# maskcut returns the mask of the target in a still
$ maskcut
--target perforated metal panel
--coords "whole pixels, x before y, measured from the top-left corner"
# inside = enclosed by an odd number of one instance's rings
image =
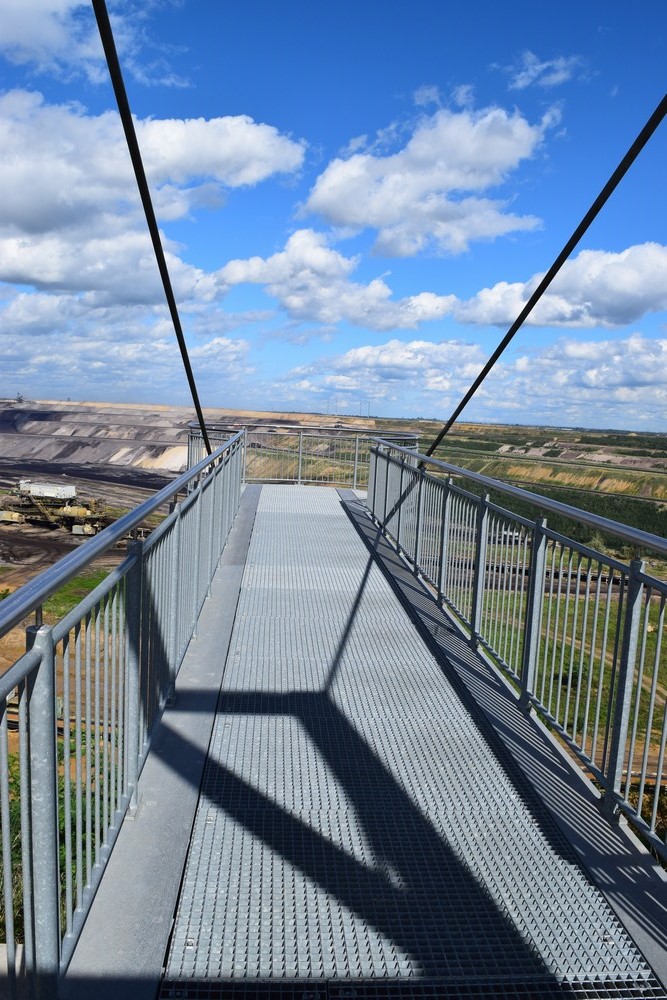
[[[333,998],[532,996],[662,996],[646,964],[599,893],[585,877],[542,806],[509,769],[480,720],[470,714],[419,637],[347,519],[333,490],[297,487],[263,487],[163,985],[162,996],[251,996]]]

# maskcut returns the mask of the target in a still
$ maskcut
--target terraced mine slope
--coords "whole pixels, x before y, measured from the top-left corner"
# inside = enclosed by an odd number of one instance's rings
[[[193,411],[186,409],[95,404],[24,402],[0,405],[0,454],[4,460],[13,459],[21,463],[30,462],[122,466],[176,472],[184,468],[187,454],[187,426]]]

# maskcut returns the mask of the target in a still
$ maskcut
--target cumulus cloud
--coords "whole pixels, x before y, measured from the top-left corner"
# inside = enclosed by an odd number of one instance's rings
[[[183,184],[191,178],[208,176],[229,187],[254,185],[277,173],[292,173],[301,167],[304,156],[304,144],[285,137],[273,126],[257,123],[245,114],[212,119],[162,120],[149,119],[138,123],[137,131],[148,178],[158,185],[169,179]]]
[[[532,125],[516,110],[513,114],[492,106],[477,112],[467,108],[454,112],[444,108],[421,120],[402,149],[388,156],[368,151],[333,160],[317,180],[303,209],[318,214],[337,226],[377,229],[376,251],[389,255],[406,257],[428,248],[447,253],[461,253],[472,241],[535,228],[540,222],[534,217],[511,214],[504,202],[480,196],[487,189],[500,185],[523,160],[535,155],[547,129],[557,122],[557,113],[551,110],[538,124]]]
[[[390,287],[380,277],[367,284],[353,282],[349,277],[358,265],[358,258],[348,258],[328,246],[325,236],[308,229],[296,231],[287,241],[285,249],[267,258],[255,257],[244,260],[232,260],[218,272],[218,278],[224,286],[230,287],[244,283],[264,284],[269,294],[276,298],[292,319],[329,324],[345,321],[374,330],[413,329],[423,322],[440,318],[450,311],[455,301],[454,296],[440,296],[430,292],[424,292],[393,301]]]
[[[48,105],[38,92],[14,91],[0,96],[0,143],[4,154],[0,163],[0,280],[47,288],[94,293],[101,299],[157,301],[161,287],[117,113],[89,114],[79,105]],[[246,116],[211,119],[137,121],[137,130],[159,219],[179,219],[203,203],[215,204],[224,189],[257,184],[272,175],[297,170],[303,161],[303,145],[284,136],[271,126],[254,122]],[[164,239],[174,286],[179,297],[209,299],[216,294],[214,279],[180,260],[176,247]]]
[[[660,428],[667,410],[667,339],[652,339],[636,333],[620,340],[577,341],[566,337],[546,347],[498,364],[470,403],[463,418],[493,421],[506,419],[529,423],[610,427]],[[392,412],[448,415],[481,369],[487,355],[478,344],[453,340],[437,342],[393,339],[379,345],[364,345],[333,357],[323,357],[292,370],[285,382],[286,392],[301,401],[333,396],[352,409],[361,400],[370,400]]]
[[[630,247],[618,253],[595,250],[582,251],[565,265],[526,321],[529,325],[580,328],[621,326],[635,322],[648,313],[667,309],[667,247],[651,242]],[[457,302],[452,315],[461,322],[506,326],[513,322],[541,279],[542,274],[536,274],[525,282],[500,282],[490,288],[481,289],[471,300]]]
[[[510,76],[509,89],[522,90],[534,84],[544,88],[551,88],[569,81],[583,66],[583,59],[576,55],[566,57],[562,56],[549,60],[540,60],[532,51],[526,50],[522,54],[517,64],[506,68]]]
[[[0,225],[10,225],[23,232],[49,231],[81,223],[87,226],[104,211],[117,211],[128,204],[137,205],[135,184],[118,116],[114,111],[92,116],[79,105],[49,105],[39,93],[17,90],[0,95],[0,145],[4,151],[0,167]],[[136,120],[136,127],[148,178],[158,207],[169,218],[180,217],[201,200],[201,187],[203,183],[206,198],[211,198],[211,184],[232,188],[256,184],[275,174],[293,172],[301,167],[304,154],[303,143],[295,142],[270,125],[256,123],[246,116],[230,116],[212,119],[164,120]]]
[[[45,398],[79,394],[93,398],[169,398],[188,399],[179,350],[165,308],[151,312],[139,305],[92,306],[74,296],[18,293],[11,298],[0,312],[0,361],[5,393],[12,393],[20,389]],[[252,369],[248,361],[249,344],[246,339],[219,335],[202,338],[190,351],[194,372],[201,390],[217,391],[250,375]]]
[[[457,392],[461,392],[478,373],[483,363],[483,355],[479,346],[454,340],[435,342],[418,340],[405,342],[395,338],[381,345],[366,345],[354,348],[341,355],[294,369],[288,378],[306,391],[360,394],[377,399],[386,398],[399,399],[407,395]]]
[[[32,64],[39,71],[56,71],[76,64],[84,69],[90,79],[97,79],[104,58],[95,23],[91,15],[90,6],[85,0],[3,0],[3,29],[0,35],[0,52],[12,62],[18,65]]]
[[[16,237],[0,237],[0,275],[2,280],[43,290],[66,291],[83,294],[82,302],[93,305],[142,303],[147,305],[161,303],[165,298],[150,239],[146,232],[128,231],[109,237],[83,239],[77,246],[60,234],[38,238]],[[173,288],[178,300],[186,306],[193,301],[210,301],[219,293],[215,277],[184,262],[177,255],[166,250],[165,254]],[[163,245],[169,242],[163,238]]]
[[[625,338],[581,342],[565,337],[541,351],[521,356],[511,363],[501,362],[489,378],[484,406],[486,412],[502,413],[520,401],[529,418],[546,423],[622,427],[658,427],[663,425],[667,406],[667,338],[654,339],[635,333]]]
[[[267,258],[258,257],[231,261],[215,275],[223,291],[243,283],[261,284],[295,322],[316,322],[333,326],[343,320],[372,330],[415,329],[419,324],[450,316],[459,323],[507,327],[515,320],[543,276],[539,273],[524,282],[499,282],[466,300],[426,291],[394,301],[391,289],[382,277],[362,285],[351,278],[360,261],[355,257],[347,257],[329,246],[325,236],[305,228],[293,234],[283,250]],[[649,242],[617,253],[594,250],[584,251],[567,263],[526,321],[526,325],[573,328],[618,327],[634,322],[649,313],[667,309],[667,288],[663,279],[667,269],[667,247]],[[184,283],[198,280],[195,274],[183,277]]]

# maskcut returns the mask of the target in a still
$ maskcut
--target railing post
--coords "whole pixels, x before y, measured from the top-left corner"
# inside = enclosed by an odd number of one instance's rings
[[[398,507],[397,516],[396,540],[399,550],[401,549],[402,541],[401,533],[402,525],[402,515],[403,505],[401,502]],[[404,482],[404,473],[405,463],[404,456],[401,456],[400,465],[399,490],[398,494],[399,498],[403,496]]]
[[[236,513],[241,499],[244,480],[242,472],[239,468],[239,462],[242,462],[243,454],[246,450],[247,432],[244,431],[241,447],[242,451],[235,450],[235,458],[233,477],[234,488],[232,510],[232,520]]]
[[[353,481],[353,488],[356,492],[357,486],[358,460],[359,458],[359,436],[358,433],[355,437],[355,451],[354,458]]]
[[[203,484],[201,480],[198,486],[199,494],[196,503],[197,512],[195,534],[195,545],[193,575],[193,613],[194,617],[193,626],[193,638],[196,638],[197,632],[197,624],[200,607],[199,602],[199,586],[201,551],[202,525],[203,515]]]
[[[181,532],[181,503],[177,502],[174,508],[175,520],[172,535],[171,586],[169,617],[169,684],[168,701],[173,700],[177,670],[179,623],[180,597]]]
[[[230,523],[234,515],[234,503],[236,494],[235,481],[237,470],[237,462],[235,453],[230,453],[224,457],[220,474],[222,478],[222,493],[223,497],[221,505],[221,522],[218,561],[225,546]]]
[[[617,799],[619,794],[625,753],[629,718],[634,684],[634,671],[640,624],[643,583],[640,577],[644,570],[643,560],[635,559],[630,563],[622,641],[615,697],[613,707],[613,715],[609,758],[606,770],[606,783],[602,801],[602,812],[610,819],[615,816]]]
[[[27,645],[39,649],[41,656],[40,665],[28,685],[29,713],[31,828],[32,840],[32,874],[34,933],[35,980],[37,1000],[52,1000],[56,997],[60,957],[59,875],[58,774],[56,728],[55,656],[51,627],[28,626]]]
[[[234,451],[230,458],[229,463],[228,479],[226,496],[228,497],[226,510],[227,514],[225,528],[225,546],[227,543],[227,533],[229,530],[232,522],[236,516],[236,512],[241,501],[241,494],[243,487],[243,479],[239,463],[241,460],[242,452]]]
[[[414,558],[414,572],[419,573],[419,564],[421,556],[421,528],[423,517],[424,493],[423,489],[424,481],[424,469],[420,465],[419,472],[417,506],[415,529]]]
[[[216,469],[216,475],[220,480],[218,487],[218,497],[216,509],[216,568],[217,566],[224,546],[225,528],[225,514],[227,503],[227,492],[226,487],[230,478],[231,453],[223,453]]]
[[[446,574],[447,552],[449,537],[449,529],[451,517],[451,488],[452,480],[449,476],[443,485],[443,502],[441,526],[440,551],[440,566],[438,582],[438,597],[439,601],[443,601],[443,587]]]
[[[386,524],[387,512],[387,506],[389,479],[389,469],[390,467],[389,452],[385,451],[383,454],[385,461],[385,479],[384,502],[382,524],[381,523],[382,530],[386,533],[387,528]]]
[[[534,524],[531,552],[531,562],[524,622],[524,642],[522,659],[520,705],[526,711],[530,705],[530,699],[534,692],[536,667],[540,641],[546,567],[547,539],[545,533],[546,519],[538,518]]]
[[[142,657],[141,641],[142,635],[143,543],[139,540],[133,540],[128,546],[128,554],[136,559],[127,575],[126,594],[126,623],[128,638],[128,655],[127,696],[128,700],[127,733],[128,790],[130,795],[130,811],[136,810],[137,802],[140,715],[141,709],[140,701],[141,681],[140,677]]]
[[[471,638],[473,645],[476,645],[481,633],[481,621],[486,571],[486,556],[488,536],[488,526],[489,514],[488,509],[489,497],[487,493],[479,502],[476,529],[474,570],[471,621],[472,629]]]
[[[301,430],[299,433],[298,464],[298,485],[302,485],[302,469],[303,447],[303,433]]]
[[[192,467],[193,445],[193,429],[189,428],[188,436],[187,455],[187,467],[188,469]]]
[[[208,537],[209,555],[207,577],[207,597],[211,596],[211,585],[215,568],[217,564],[216,555],[214,548],[214,530],[217,499],[217,492],[218,477],[215,470],[212,466],[209,473],[209,483],[208,490],[210,498],[210,505],[208,531]]]
[[[369,469],[368,498],[370,501],[370,510],[373,518],[376,518],[375,505],[375,499],[377,476],[377,448],[374,449],[372,443],[370,443],[369,460]],[[372,467],[371,465],[372,458]]]

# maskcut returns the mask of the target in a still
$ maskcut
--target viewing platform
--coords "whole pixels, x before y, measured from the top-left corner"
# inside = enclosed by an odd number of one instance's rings
[[[125,823],[66,978],[64,996],[119,995],[155,996],[163,969],[160,997],[431,997],[664,996],[638,945],[664,974],[667,888],[624,830],[600,817],[595,797],[542,727],[520,711],[505,684],[461,640],[460,633],[383,539],[352,491],[292,486],[248,486],[215,584],[183,666],[174,703],[167,711],[144,777],[136,815]],[[205,737],[194,736],[181,718],[204,713],[212,738],[204,761]],[[195,755],[204,769],[189,847],[186,842],[200,779],[188,770]],[[190,678],[195,674],[216,679],[199,693]]]
[[[300,434],[293,454],[301,485],[244,482],[249,461],[241,431],[168,487],[2,602],[2,634],[36,617],[27,630],[27,652],[0,677],[0,804],[6,969],[2,996],[44,1000],[214,998],[333,1000],[401,998],[667,997],[667,879],[654,855],[667,856],[659,818],[666,741],[664,632],[667,586],[637,558],[627,564],[465,489],[453,468],[394,442],[327,442]],[[42,606],[59,588],[156,510],[163,518],[146,539],[133,540],[122,563],[60,621],[45,624]],[[544,507],[662,552],[665,540],[545,499]],[[266,480],[274,452],[284,465],[292,455],[285,435],[277,445],[253,441],[252,459]],[[351,489],[324,484],[335,463],[349,468]],[[499,482],[507,494],[531,495]]]

